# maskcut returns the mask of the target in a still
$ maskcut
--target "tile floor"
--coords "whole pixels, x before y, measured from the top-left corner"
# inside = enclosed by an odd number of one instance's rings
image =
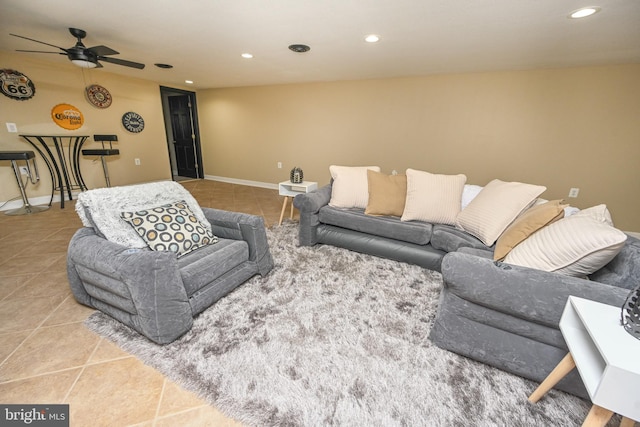
[[[72,427],[97,426],[237,426],[241,425],[191,393],[184,390],[150,367],[84,327],[82,321],[94,311],[76,303],[70,292],[66,276],[66,249],[71,236],[81,225],[71,202],[61,210],[59,203],[42,213],[20,216],[8,216],[0,212],[0,403],[39,404],[69,403]],[[278,224],[283,199],[274,190],[201,180],[181,182],[203,206],[263,215],[267,227]]]

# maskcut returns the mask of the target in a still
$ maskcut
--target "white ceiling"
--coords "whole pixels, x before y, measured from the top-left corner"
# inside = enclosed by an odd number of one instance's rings
[[[140,70],[104,63],[104,67],[91,73],[106,71],[184,87],[185,79],[194,80],[193,88],[205,88],[414,76],[431,74],[632,63],[640,63],[640,0],[127,0],[0,0],[0,49],[56,50],[47,46],[10,36],[14,33],[67,48],[76,42],[66,28],[75,27],[87,30],[86,46],[105,45],[120,52],[118,58],[145,63],[147,68]],[[567,19],[568,14],[582,6],[601,6],[601,12],[581,20]],[[20,53],[41,59],[72,65],[65,56],[30,53]],[[302,54],[292,52],[286,47],[294,43],[308,44],[312,51]],[[377,44],[364,43],[364,35],[376,33],[382,38]],[[158,69],[153,63],[168,63],[175,66],[169,70]],[[253,53],[254,58],[249,60],[240,57],[243,52]]]

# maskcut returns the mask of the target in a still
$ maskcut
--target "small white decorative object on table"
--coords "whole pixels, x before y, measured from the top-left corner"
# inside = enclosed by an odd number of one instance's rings
[[[640,340],[635,339],[627,333],[620,323],[620,308],[572,296],[568,300],[559,325],[568,347],[570,351],[567,355],[531,395],[528,400],[535,403],[550,389],[576,366],[591,399],[593,405],[582,426],[604,426],[615,412],[623,416],[620,426],[634,426],[633,420],[640,420]]]
[[[306,193],[316,190],[318,187],[316,182],[307,181],[303,181],[300,183],[293,183],[289,180],[278,183],[278,187],[280,196],[284,196],[283,204],[279,221],[279,225],[281,225],[288,200],[291,199],[291,205],[290,218],[293,219],[293,199],[297,194]]]

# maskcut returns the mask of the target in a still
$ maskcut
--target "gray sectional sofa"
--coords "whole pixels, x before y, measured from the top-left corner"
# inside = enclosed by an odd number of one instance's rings
[[[568,351],[558,326],[568,296],[573,295],[621,307],[630,290],[640,283],[640,240],[629,236],[621,252],[603,268],[584,279],[493,261],[492,249],[474,237],[452,226],[428,224],[417,221],[403,222],[397,217],[377,217],[365,215],[363,209],[337,209],[328,205],[331,198],[331,184],[310,193],[297,195],[293,205],[300,210],[299,245],[328,244],[364,253],[419,265],[442,273],[444,282],[437,317],[428,338],[440,347],[529,379],[541,382]],[[589,397],[579,377],[574,371],[555,387],[585,398]]]

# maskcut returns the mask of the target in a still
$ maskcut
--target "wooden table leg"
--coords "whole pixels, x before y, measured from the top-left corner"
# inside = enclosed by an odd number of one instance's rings
[[[635,421],[631,419],[626,417],[622,417],[619,427],[634,427],[635,423]]]
[[[292,196],[291,200],[290,213],[290,219],[293,220],[294,211],[293,198]]]
[[[536,403],[541,398],[574,368],[576,365],[571,353],[567,353],[567,354],[547,377],[531,395],[528,399],[531,403]]]
[[[286,207],[287,201],[289,197],[287,196],[285,196],[283,202],[283,204],[279,221],[279,225],[283,224],[282,223],[283,218]],[[292,207],[293,209],[293,204]]]
[[[589,412],[582,425],[582,427],[600,427],[604,426],[609,421],[613,414],[611,410],[606,409],[594,404]]]

